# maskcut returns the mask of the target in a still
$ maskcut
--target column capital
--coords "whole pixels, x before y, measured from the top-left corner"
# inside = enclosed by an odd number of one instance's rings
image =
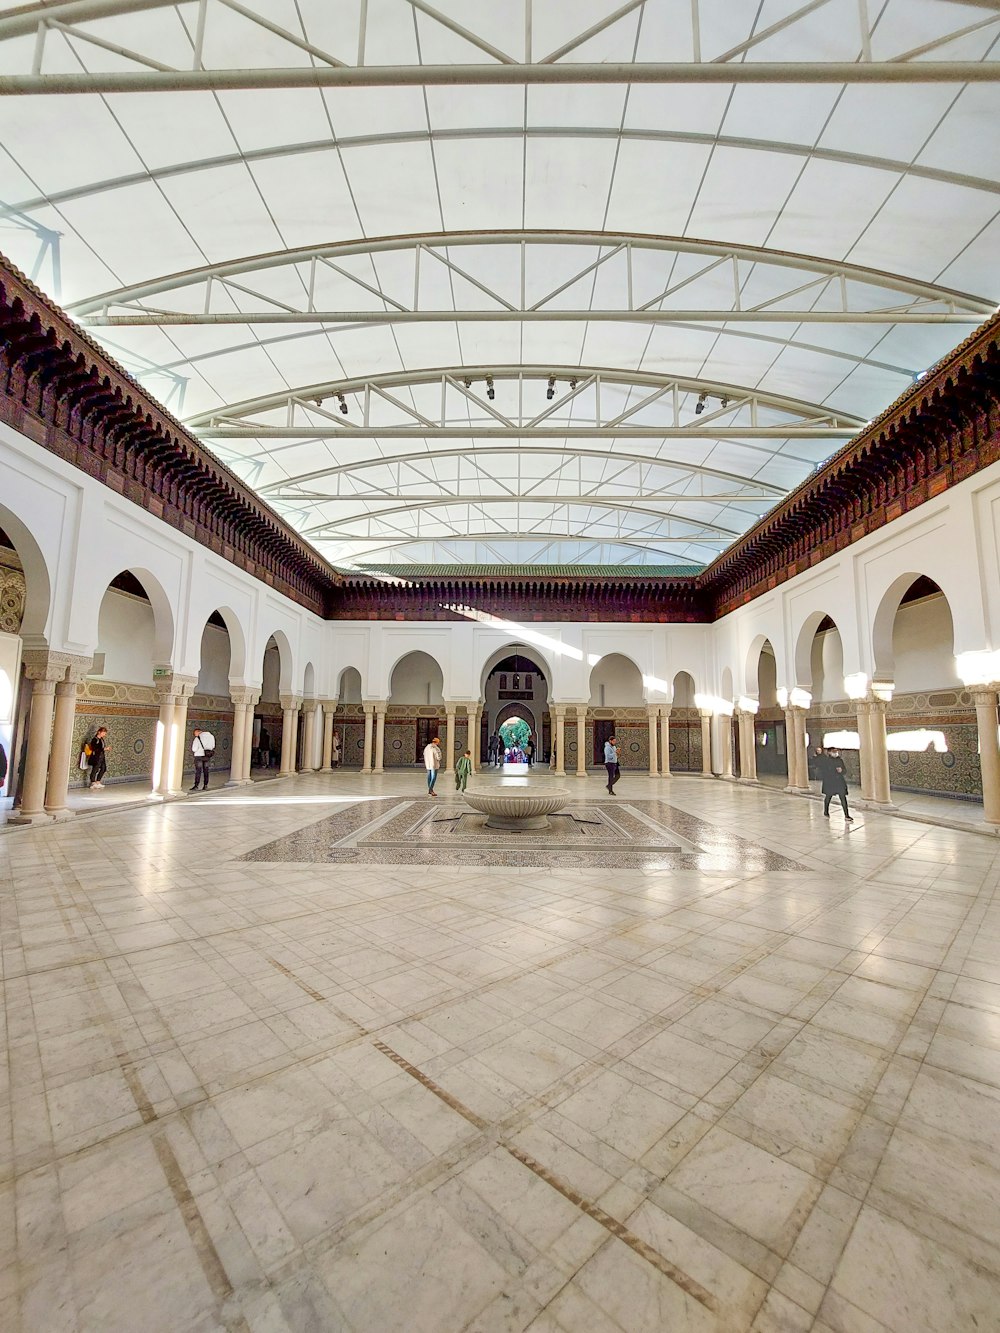
[[[308,715],[315,712],[319,704],[319,700],[315,698],[303,698],[300,705],[302,712]]]
[[[230,696],[234,706],[254,706],[259,702],[261,693],[260,687],[245,685],[231,685],[230,690]]]
[[[651,720],[658,718],[660,714],[661,705],[657,704],[647,704],[647,717]]]
[[[574,704],[573,707],[578,719],[583,718],[585,719],[589,708],[589,704]]]
[[[443,702],[443,706],[447,714],[456,715],[458,708],[463,705],[456,702],[444,700]]]
[[[302,697],[295,694],[279,694],[279,701],[283,710],[287,710],[296,711],[302,706]]]
[[[92,666],[93,658],[41,649],[25,649],[22,658],[26,677],[36,682],[80,682]]]
[[[996,707],[998,703],[998,692],[1000,692],[1000,683],[995,682],[988,684],[978,684],[970,690],[976,706]]]
[[[336,711],[339,705],[339,700],[335,699],[322,699],[318,701],[322,707],[325,714],[332,716]]]
[[[197,677],[172,672],[169,668],[156,668],[154,672],[153,687],[161,703],[171,703],[180,698],[190,698],[193,694],[197,681]]]

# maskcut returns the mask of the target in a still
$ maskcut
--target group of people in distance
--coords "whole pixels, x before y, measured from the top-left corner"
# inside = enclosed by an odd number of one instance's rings
[[[505,763],[525,763],[529,766],[533,764],[536,751],[534,739],[530,733],[523,746],[516,743],[507,747],[499,733],[495,731],[488,739],[486,762],[493,766],[499,766]]]

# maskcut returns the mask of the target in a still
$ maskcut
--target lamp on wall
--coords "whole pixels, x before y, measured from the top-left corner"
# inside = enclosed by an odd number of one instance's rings
[[[515,691],[520,689],[519,661],[517,652],[517,648],[515,645],[514,658],[514,669],[512,677],[512,687]]]

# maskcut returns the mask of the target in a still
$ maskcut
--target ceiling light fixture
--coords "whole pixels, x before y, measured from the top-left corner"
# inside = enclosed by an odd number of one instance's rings
[[[556,381],[554,376],[550,376],[548,379],[546,397],[548,400],[552,400],[555,395],[555,389]]]
[[[720,398],[721,406],[723,409],[727,408],[729,404],[729,400],[727,396],[724,396]]]
[[[348,412],[348,407],[344,394],[340,393],[337,396],[341,412],[346,415]]]
[[[695,406],[695,415],[701,415],[704,411],[707,399],[707,393],[701,393]]]
[[[491,401],[495,399],[495,394],[494,381],[492,375],[488,374],[485,379],[487,394],[487,398]]]
[[[569,381],[570,390],[574,391],[576,390],[578,382],[576,378],[571,378]]]

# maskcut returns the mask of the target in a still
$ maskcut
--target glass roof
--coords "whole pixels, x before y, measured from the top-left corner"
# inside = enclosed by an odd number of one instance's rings
[[[498,0],[486,7],[449,0],[64,1],[0,3],[0,246],[335,565],[704,566],[995,309],[1000,295],[999,5],[978,0],[635,0]]]

